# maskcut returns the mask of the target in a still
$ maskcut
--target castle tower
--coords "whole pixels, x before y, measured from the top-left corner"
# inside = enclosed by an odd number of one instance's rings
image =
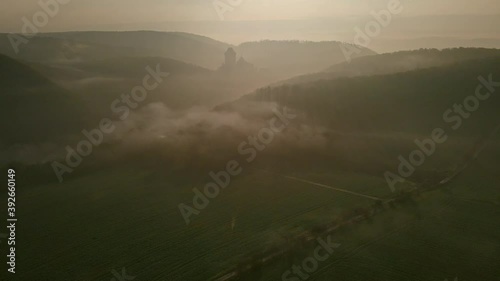
[[[225,53],[225,65],[223,65],[227,68],[233,68],[236,64],[236,53],[233,48],[228,48],[228,49]]]

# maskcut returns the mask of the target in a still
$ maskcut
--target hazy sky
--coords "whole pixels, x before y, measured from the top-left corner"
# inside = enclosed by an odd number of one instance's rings
[[[157,23],[169,21],[197,21],[204,20],[215,21],[219,20],[213,4],[214,0],[64,0],[70,3],[61,6],[59,11],[45,27],[45,31],[85,29],[93,29],[103,25],[143,23]],[[390,0],[242,0],[242,4],[225,14],[225,21],[319,18],[328,18],[352,15],[367,15],[370,11],[383,9]],[[500,14],[500,0],[401,0],[405,7],[403,15],[461,14]],[[18,32],[22,25],[21,17],[31,18],[40,9],[38,2],[55,1],[53,0],[0,0],[0,10],[2,14],[0,18],[0,29],[4,32]],[[223,2],[230,0],[217,0]]]

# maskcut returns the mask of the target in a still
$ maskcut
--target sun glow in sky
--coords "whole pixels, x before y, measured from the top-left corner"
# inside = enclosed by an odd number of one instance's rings
[[[214,0],[69,0],[69,4],[61,5],[60,10],[47,27],[47,31],[60,30],[98,29],[102,25],[145,23],[157,23],[173,21],[215,21],[219,20],[213,4]],[[242,0],[242,4],[238,5],[231,12],[226,14],[226,21],[276,20],[291,19],[306,19],[325,18],[368,15],[371,11],[384,8],[390,0]],[[489,14],[500,13],[500,6],[498,0],[400,0],[405,7],[403,15],[463,14]],[[17,32],[22,22],[22,17],[31,17],[36,11],[40,10],[38,0],[1,0],[0,5],[0,10],[3,14],[0,18],[0,31],[7,32]],[[56,0],[41,0],[43,2],[54,1]],[[228,0],[215,0],[228,3]]]

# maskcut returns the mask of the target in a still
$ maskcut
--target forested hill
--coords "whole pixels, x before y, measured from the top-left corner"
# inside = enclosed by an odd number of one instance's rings
[[[2,132],[0,143],[6,144],[17,143],[28,143],[44,141],[48,139],[53,139],[60,135],[76,131],[82,129],[83,110],[81,101],[66,90],[62,89],[45,77],[28,66],[11,58],[0,55],[0,87],[2,91],[0,95],[0,125]]]
[[[254,103],[275,102],[283,106],[287,106],[304,113],[307,119],[318,125],[341,131],[362,131],[366,133],[401,132],[422,133],[427,134],[434,128],[446,125],[442,114],[456,104],[463,104],[466,97],[475,95],[476,89],[480,83],[477,77],[481,76],[488,80],[490,74],[494,81],[500,81],[500,58],[462,62],[447,66],[426,69],[387,75],[333,79],[299,84],[263,88],[235,102],[219,106],[217,110],[235,110],[248,115]],[[498,108],[500,104],[500,87],[490,98],[480,102],[478,109],[467,120],[463,120],[463,127],[456,133],[463,134],[480,134],[487,131],[500,120]],[[457,113],[453,113],[448,118],[456,118]],[[481,93],[486,94],[487,90],[484,86]]]

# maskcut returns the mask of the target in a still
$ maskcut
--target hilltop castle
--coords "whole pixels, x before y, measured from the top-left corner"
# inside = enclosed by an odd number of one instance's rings
[[[254,66],[250,63],[245,60],[242,56],[237,61],[237,55],[235,51],[232,47],[231,47],[226,50],[225,55],[224,53],[225,59],[224,63],[220,68],[220,70],[229,71],[233,71],[237,70],[239,71],[246,70],[250,70],[254,69]]]

